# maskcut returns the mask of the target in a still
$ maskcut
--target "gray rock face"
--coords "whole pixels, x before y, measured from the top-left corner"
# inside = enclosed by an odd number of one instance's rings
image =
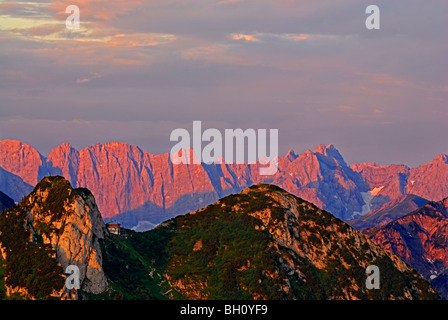
[[[92,194],[87,189],[72,189],[69,183],[61,177],[46,177],[39,183],[35,189],[25,200],[25,204],[28,208],[27,223],[32,232],[33,237],[41,236],[44,243],[49,244],[53,247],[56,253],[56,259],[64,270],[70,265],[76,265],[80,271],[80,282],[82,290],[89,293],[98,294],[107,290],[107,280],[102,267],[102,257],[99,239],[103,239],[108,232],[106,228]],[[58,208],[52,208],[55,204],[51,201],[61,201],[62,206]],[[67,194],[68,198],[56,200],[62,194]],[[66,193],[61,192],[60,188],[66,188]]]

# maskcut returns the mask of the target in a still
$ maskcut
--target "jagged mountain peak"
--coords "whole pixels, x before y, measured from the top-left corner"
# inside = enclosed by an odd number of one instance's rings
[[[290,149],[285,156],[289,161],[291,161],[295,160],[298,156],[294,151],[293,149]]]
[[[314,153],[319,153],[325,155],[330,156],[338,154],[340,155],[339,150],[332,144],[324,145],[326,144],[319,144],[314,151]]]
[[[337,148],[332,144],[327,145],[323,144],[319,144],[313,153],[317,155],[320,154],[326,157],[329,157],[335,160],[341,165],[346,167],[347,165],[345,161]]]
[[[92,146],[94,149],[107,150],[112,150],[110,151],[117,150],[133,150],[137,149],[141,151],[139,147],[125,142],[113,141],[109,142],[103,143],[98,143]]]
[[[104,218],[116,217],[131,229],[140,224],[153,226],[167,218],[201,208],[228,194],[238,192],[255,183],[263,181],[275,184],[305,199],[345,220],[361,215],[405,194],[411,193],[430,200],[439,200],[448,195],[448,167],[437,163],[426,164],[411,170],[405,165],[392,165],[388,166],[359,164],[348,167],[340,153],[332,144],[317,146],[314,152],[309,150],[297,155],[291,150],[285,155],[278,157],[278,170],[273,176],[260,176],[258,165],[217,163],[196,165],[172,165],[169,153],[153,155],[127,143],[117,142],[100,143],[78,150],[66,143],[52,150],[47,158],[42,157],[38,152],[30,147],[20,148],[20,142],[11,142],[4,140],[0,145],[13,145],[0,153],[0,189],[18,201],[29,192],[45,175],[62,175],[76,187],[87,187],[94,194]]]
[[[314,152],[316,153],[320,153],[324,154],[329,150],[337,150],[335,146],[332,144],[324,145],[326,144],[319,144],[316,148]]]
[[[57,152],[67,153],[75,151],[76,152],[78,152],[78,150],[72,146],[69,142],[64,142],[55,148],[50,151],[49,158],[51,154]]]

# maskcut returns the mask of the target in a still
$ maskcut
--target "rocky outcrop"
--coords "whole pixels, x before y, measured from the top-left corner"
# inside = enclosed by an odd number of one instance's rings
[[[52,150],[46,159],[30,146],[17,141],[3,140],[0,145],[0,189],[18,201],[29,192],[38,181],[48,174],[64,176],[75,187],[86,187],[93,193],[104,218],[113,218],[127,227],[141,231],[149,229],[168,218],[202,208],[229,194],[237,193],[247,187],[262,181],[276,185],[330,212],[339,218],[346,220],[361,216],[388,202],[410,193],[431,200],[439,200],[448,195],[448,165],[443,155],[437,157],[430,163],[411,170],[405,165],[383,166],[373,163],[347,165],[339,151],[332,145],[319,145],[314,151],[308,150],[298,156],[291,150],[284,156],[278,156],[278,172],[272,176],[260,176],[259,164],[203,164],[173,165],[168,154],[153,155],[129,144],[114,142],[94,145],[78,151],[66,142]]]
[[[25,220],[23,224],[25,230],[30,233],[30,241],[37,244],[42,243],[51,247],[54,253],[54,257],[63,272],[70,264],[79,267],[81,288],[85,293],[99,294],[107,290],[108,284],[102,266],[102,255],[99,241],[105,237],[108,232],[105,226],[93,196],[88,189],[73,189],[68,181],[59,176],[48,176],[38,183],[30,195],[24,198],[14,210],[24,213]],[[7,210],[4,214],[3,230],[12,230],[6,225],[13,222],[12,218],[8,217],[10,213]],[[69,292],[63,289],[55,296],[71,297]],[[3,260],[8,260],[3,249]]]

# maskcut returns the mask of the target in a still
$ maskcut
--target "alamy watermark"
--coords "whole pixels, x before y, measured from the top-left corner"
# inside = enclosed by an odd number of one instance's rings
[[[74,5],[70,5],[66,7],[65,13],[70,14],[67,18],[66,21],[66,28],[71,30],[74,29],[80,29],[80,11],[78,6]]]
[[[380,8],[376,5],[369,5],[364,12],[367,14],[371,14],[367,18],[365,22],[366,28],[370,30],[376,30],[380,29]],[[66,20],[66,29],[80,29],[80,8],[76,5],[70,5],[66,7],[65,13],[70,14]]]
[[[376,30],[380,29],[380,10],[378,6],[376,5],[369,5],[366,9],[365,14],[370,14],[367,18],[365,22],[365,25],[368,30]]]
[[[170,152],[171,160],[173,164],[212,164],[210,163],[243,164],[245,163],[252,164],[260,163],[260,175],[273,175],[277,172],[278,166],[278,129],[269,129],[269,154],[267,151],[267,129],[247,129],[244,131],[241,129],[225,129],[223,134],[217,129],[211,128],[207,129],[202,132],[202,125],[201,121],[193,121],[193,125],[192,136],[188,130],[181,128],[176,129],[171,132],[170,141],[178,142],[172,148]],[[202,142],[208,142],[203,148]]]
[[[74,265],[69,265],[65,270],[65,275],[66,273],[67,277],[65,281],[65,287],[69,290],[76,289],[80,289],[80,271],[78,266]]]
[[[377,265],[369,265],[366,269],[366,273],[368,276],[366,280],[366,288],[370,290],[373,289],[380,289],[380,271]]]

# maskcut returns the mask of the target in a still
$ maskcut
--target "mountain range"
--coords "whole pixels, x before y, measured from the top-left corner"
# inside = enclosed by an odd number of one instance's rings
[[[18,205],[3,212],[0,217],[0,298],[11,299],[191,299],[233,300],[262,299],[276,300],[391,299],[439,299],[439,295],[431,284],[394,254],[376,245],[363,234],[324,210],[273,185],[259,184],[246,188],[239,193],[230,195],[202,209],[164,221],[152,230],[144,232],[122,230],[120,235],[112,234],[104,224],[92,193],[84,188],[74,188],[62,176],[49,176],[41,180],[29,195],[25,196]],[[80,271],[80,289],[75,291],[65,288],[63,271],[67,265],[76,265]],[[377,267],[380,284],[378,288],[368,288],[368,268],[373,265]]]
[[[135,146],[117,142],[97,144],[78,151],[67,142],[55,148],[46,157],[27,144],[13,140],[1,140],[0,145],[0,190],[17,202],[32,191],[35,185],[46,175],[62,175],[76,188],[88,188],[95,197],[100,211],[106,220],[113,219],[122,223],[125,227],[140,231],[148,230],[166,219],[202,208],[228,195],[237,193],[250,186],[262,182],[275,185],[331,213],[342,220],[349,220],[363,215],[391,201],[395,201],[404,195],[412,194],[430,201],[438,201],[448,196],[448,157],[443,154],[436,157],[430,162],[414,168],[402,164],[394,165],[380,165],[376,163],[361,163],[348,165],[338,150],[332,145],[319,145],[314,151],[308,150],[298,155],[291,150],[285,155],[278,157],[278,172],[272,176],[259,176],[259,164],[187,164],[173,165],[168,154],[153,155]]]

